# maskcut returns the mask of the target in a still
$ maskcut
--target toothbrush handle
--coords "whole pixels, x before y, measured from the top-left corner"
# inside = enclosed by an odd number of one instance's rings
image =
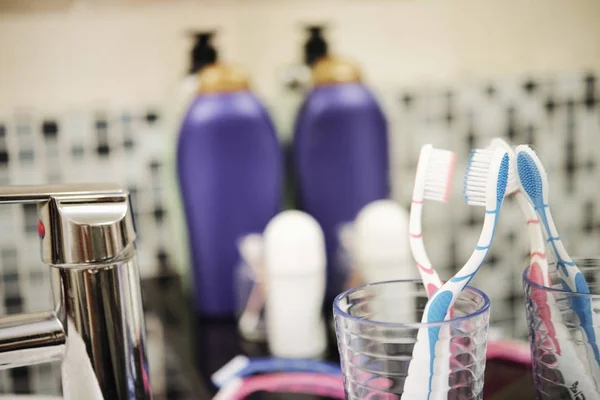
[[[423,204],[422,200],[413,199],[411,206],[410,217],[410,230],[409,235],[410,247],[423,283],[429,297],[431,297],[443,284],[439,276],[432,266],[424,246],[423,235],[421,229],[421,219]]]
[[[531,297],[536,304],[538,309],[537,313],[545,326],[547,337],[550,341],[557,361],[557,368],[560,372],[567,387],[577,387],[584,394],[586,399],[600,399],[594,383],[579,357],[571,339],[571,335],[564,323],[560,312],[557,308],[553,294],[533,287]],[[551,284],[548,274],[548,267],[544,253],[541,257],[532,256],[530,265],[529,278],[532,282],[545,286],[550,286]]]
[[[545,224],[548,235],[548,241],[551,245],[556,254],[557,259],[561,261],[570,266],[574,266],[577,271],[579,271],[575,264],[568,254],[565,248],[561,238],[559,235],[551,213],[547,205],[544,208],[543,212],[537,209],[536,209],[541,215],[540,216]]]
[[[545,241],[541,224],[535,209],[520,189],[515,193],[515,197],[519,205],[525,218],[529,236],[531,257],[538,255],[545,260],[546,258],[546,250]],[[547,262],[545,261],[545,271],[548,272]]]
[[[571,306],[574,310],[579,318],[580,324],[584,331],[587,337],[587,342],[592,348],[595,360],[600,364],[600,354],[596,340],[595,327],[599,318],[593,311],[590,296],[580,295],[575,296],[571,295],[569,299]],[[561,278],[561,282],[564,289],[571,292],[584,293],[590,293],[587,283],[583,275],[577,266],[567,264],[560,260],[557,264]]]
[[[413,357],[410,362],[406,379],[404,384],[402,398],[404,400],[438,400],[447,399],[447,394],[449,390],[448,380],[450,371],[450,328],[447,324],[437,328],[435,350],[433,355],[430,350],[431,338],[430,340],[431,329],[419,329],[413,351]]]
[[[551,214],[547,207],[535,208],[546,229],[548,236],[548,240],[557,258],[557,267],[563,289],[570,292],[586,293],[590,293],[587,283],[583,275],[577,266],[569,256],[558,233]],[[600,390],[600,350],[596,341],[595,326],[599,326],[600,320],[600,316],[596,315],[592,308],[590,297],[583,295],[568,295],[570,305],[576,314],[579,320],[579,324],[584,334],[589,363],[592,375],[596,383],[597,388]]]
[[[600,316],[595,313],[592,307],[590,296],[580,295],[568,295],[571,308],[575,311],[579,320],[579,324],[584,333],[586,350],[588,355],[588,359],[592,375],[600,391],[600,351],[597,341],[595,327],[600,325]],[[557,264],[561,278],[561,283],[564,289],[571,292],[586,293],[590,293],[587,283],[583,275],[577,266],[573,262],[558,261]]]

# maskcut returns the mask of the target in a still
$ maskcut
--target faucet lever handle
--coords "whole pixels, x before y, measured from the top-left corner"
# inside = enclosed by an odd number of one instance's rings
[[[115,184],[70,184],[68,185],[11,186],[0,186],[0,203],[36,203],[38,210],[38,232],[41,244],[41,260],[47,264],[79,268],[83,265],[100,264],[133,256],[133,243],[136,238],[128,193]]]
[[[52,185],[32,185],[10,186],[0,186],[0,203],[10,204],[11,203],[38,203],[51,200],[50,198],[59,196],[78,197],[78,196],[87,197],[99,196],[100,198],[110,194],[124,193],[119,185],[108,183],[94,183],[90,184],[74,184]]]

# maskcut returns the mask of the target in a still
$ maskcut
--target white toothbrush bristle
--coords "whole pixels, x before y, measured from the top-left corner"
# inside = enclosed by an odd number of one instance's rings
[[[475,206],[486,206],[486,190],[487,180],[492,158],[494,151],[487,149],[473,149],[467,165],[464,181],[463,190],[463,195],[467,204]]]
[[[424,199],[438,201],[444,203],[448,201],[456,157],[454,152],[448,150],[438,149],[432,149],[429,157],[425,179],[424,192]]]

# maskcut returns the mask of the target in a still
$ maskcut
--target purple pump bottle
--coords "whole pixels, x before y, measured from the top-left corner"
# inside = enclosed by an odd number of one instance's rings
[[[269,221],[280,210],[282,160],[273,125],[264,107],[248,89],[248,83],[244,74],[233,68],[220,65],[204,67],[199,77],[200,92],[189,108],[181,126],[177,152],[178,175],[187,222],[194,276],[195,305],[198,312],[205,316],[233,316],[235,311],[234,270],[239,260],[237,242],[243,236],[250,233],[261,233]]]
[[[385,118],[373,95],[360,81],[360,75],[356,66],[348,61],[331,57],[324,57],[313,66],[313,81],[315,86],[309,94],[300,111],[296,124],[294,143],[294,155],[299,207],[314,217],[320,224],[325,234],[328,261],[327,278],[327,298],[330,299],[341,292],[347,278],[347,272],[336,262],[339,229],[345,223],[353,221],[360,210],[369,203],[389,197],[389,164],[387,126]]]

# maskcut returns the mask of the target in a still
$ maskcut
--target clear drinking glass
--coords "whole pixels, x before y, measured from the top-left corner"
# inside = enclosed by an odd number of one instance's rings
[[[470,287],[461,293],[454,306],[453,318],[438,324],[420,323],[427,297],[425,289],[419,280],[381,282],[360,286],[340,294],[334,301],[334,313],[337,337],[347,399],[400,399],[411,360],[418,330],[434,327],[447,330],[449,337],[450,356],[448,364],[439,378],[448,382],[448,390],[443,393],[431,393],[431,399],[442,398],[457,400],[482,399],[484,378],[490,301],[483,292]],[[423,387],[427,388],[428,382],[423,382]]]
[[[540,273],[531,275],[532,267],[526,268],[523,274],[523,281],[526,300],[526,308],[533,365],[534,386],[537,399],[600,399],[600,366],[596,352],[598,348],[595,342],[600,343],[600,326],[596,321],[600,321],[600,258],[578,258],[573,260],[581,271],[588,285],[590,293],[571,292],[563,290],[561,279],[555,263],[549,263],[549,285],[543,285]],[[578,315],[578,310],[587,310],[587,314],[580,311],[581,319]]]

